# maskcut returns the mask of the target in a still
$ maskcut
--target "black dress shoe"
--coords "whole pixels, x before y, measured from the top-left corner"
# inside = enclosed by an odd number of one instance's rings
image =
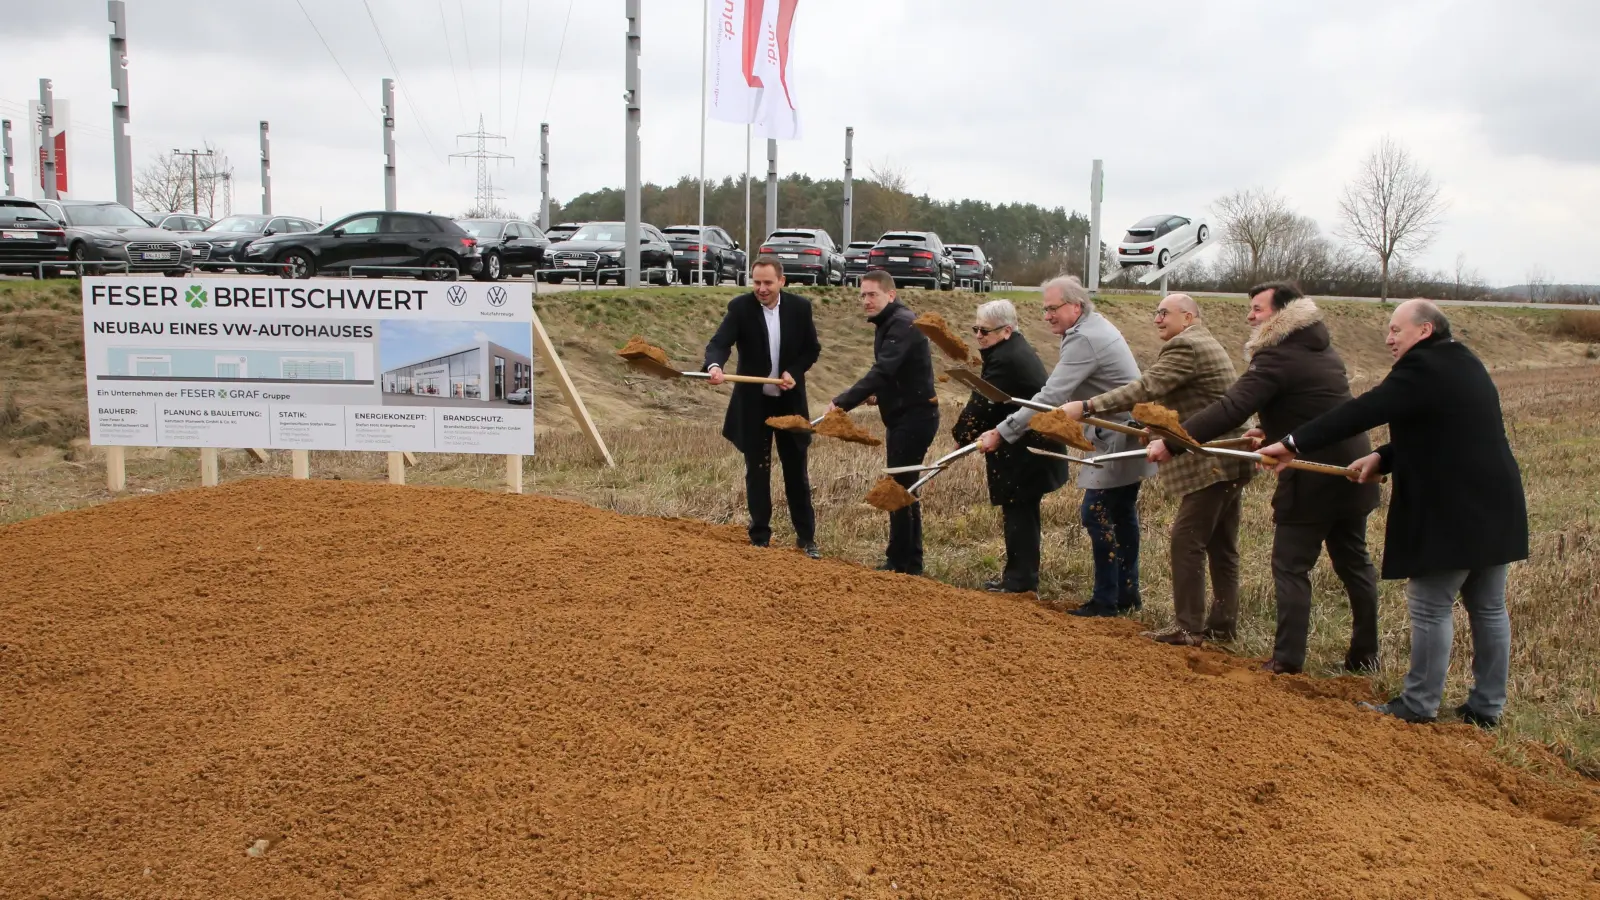
[[[1118,614],[1138,611],[1142,609],[1142,599],[1136,599],[1130,602],[1119,602],[1117,608]]]
[[[1081,617],[1117,617],[1118,611],[1114,608],[1108,607],[1093,603],[1087,603],[1075,609],[1067,611],[1069,615]]]
[[[1491,730],[1497,727],[1499,723],[1499,717],[1491,717],[1480,714],[1473,710],[1465,703],[1456,708],[1455,712],[1462,722],[1487,730]]]
[[[797,544],[797,548],[799,549],[808,557],[815,560],[819,560],[823,557],[818,544],[814,541],[799,544]]]
[[[1344,669],[1349,673],[1357,675],[1363,675],[1376,673],[1380,669],[1379,658],[1375,653],[1371,655],[1355,656],[1347,656],[1343,665]]]
[[[997,592],[1001,591],[1003,584],[1003,579],[997,578],[986,580],[982,586],[984,590],[991,592]]]
[[[891,572],[898,572],[899,570],[894,564],[886,562],[876,567],[876,571]]]
[[[755,547],[766,548],[769,546],[769,541],[761,541],[751,540],[751,546]]]

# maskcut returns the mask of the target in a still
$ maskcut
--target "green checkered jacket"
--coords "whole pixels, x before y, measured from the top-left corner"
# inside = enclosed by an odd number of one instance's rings
[[[1137,380],[1091,399],[1095,415],[1129,411],[1138,403],[1158,403],[1175,411],[1181,421],[1204,409],[1223,396],[1236,378],[1235,368],[1227,352],[1202,323],[1196,322],[1163,345],[1154,363]],[[1160,467],[1160,483],[1173,497],[1181,497],[1221,481],[1244,477],[1251,472],[1250,462],[1243,460],[1223,460],[1187,452]],[[1232,438],[1242,433],[1242,428],[1225,435]]]

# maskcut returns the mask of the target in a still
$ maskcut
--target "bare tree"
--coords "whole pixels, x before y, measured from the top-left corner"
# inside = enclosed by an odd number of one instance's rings
[[[1546,302],[1550,296],[1551,279],[1546,269],[1541,265],[1536,264],[1530,268],[1526,276],[1529,300],[1535,303]]]
[[[203,143],[203,155],[191,161],[188,157],[169,154],[157,154],[135,175],[134,194],[138,205],[152,211],[165,213],[201,209],[214,218],[220,193],[224,188],[224,174],[231,175],[232,167],[225,152],[208,140]]]
[[[1222,228],[1224,244],[1235,248],[1248,258],[1247,269],[1249,281],[1258,281],[1264,260],[1275,244],[1294,228],[1296,218],[1283,197],[1274,190],[1259,188],[1238,189],[1213,202],[1213,212]]]
[[[1436,236],[1446,205],[1430,173],[1420,167],[1405,148],[1386,136],[1363,162],[1356,179],[1346,186],[1340,201],[1340,234],[1348,240],[1376,254],[1380,262],[1380,299],[1387,302],[1391,261],[1396,254],[1406,255],[1423,250]]]

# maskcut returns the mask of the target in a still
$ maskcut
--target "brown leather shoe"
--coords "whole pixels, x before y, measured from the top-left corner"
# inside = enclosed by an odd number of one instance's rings
[[[1200,646],[1204,641],[1204,636],[1188,632],[1176,625],[1162,630],[1144,632],[1140,635],[1156,642],[1176,646]]]
[[[1221,643],[1226,643],[1234,641],[1237,636],[1236,630],[1232,628],[1219,628],[1207,626],[1202,632],[1202,635],[1206,640]]]
[[[1297,675],[1302,673],[1301,669],[1287,664],[1276,659],[1270,659],[1260,667],[1260,671],[1273,675]]]

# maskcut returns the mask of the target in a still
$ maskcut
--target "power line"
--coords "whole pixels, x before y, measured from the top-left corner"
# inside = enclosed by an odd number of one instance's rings
[[[504,75],[503,60],[504,56],[503,25],[503,12],[504,0],[500,0],[497,4],[497,49],[498,55],[497,66],[498,70],[497,77],[498,82],[497,93],[497,129],[503,129],[503,91]]]
[[[368,0],[362,0],[364,7],[378,37],[380,45],[396,76],[396,82],[416,118],[419,129],[422,133],[434,156],[443,160],[444,158],[435,146],[422,114],[407,88],[407,82],[402,76],[381,32]]]
[[[301,0],[296,0],[297,5],[308,23],[313,29],[322,44],[329,54],[332,60],[347,82],[370,115],[376,117],[376,113],[368,103],[347,72],[338,60],[336,55],[306,10]]]
[[[443,7],[443,0],[439,0],[438,8],[446,42],[447,55],[450,63],[455,90],[458,100],[458,111],[464,128],[467,124],[464,105],[462,97],[457,68],[453,58],[453,50],[449,36],[447,20]]]
[[[516,148],[516,139],[520,124],[520,113],[526,73],[527,46],[529,25],[531,18],[531,6],[525,2],[525,19],[520,62],[519,67],[520,71],[514,117],[514,126],[510,146]]]
[[[458,10],[462,24],[462,35],[464,52],[469,70],[469,77],[472,83],[472,90],[475,100],[481,104],[481,96],[476,79],[475,71],[468,33],[467,21],[462,0],[458,0]]]
[[[551,104],[558,76],[573,5],[572,0],[570,0],[563,28],[561,41],[558,50],[558,55],[552,77],[549,93],[547,97],[547,103],[541,120],[548,121],[549,109]]]

